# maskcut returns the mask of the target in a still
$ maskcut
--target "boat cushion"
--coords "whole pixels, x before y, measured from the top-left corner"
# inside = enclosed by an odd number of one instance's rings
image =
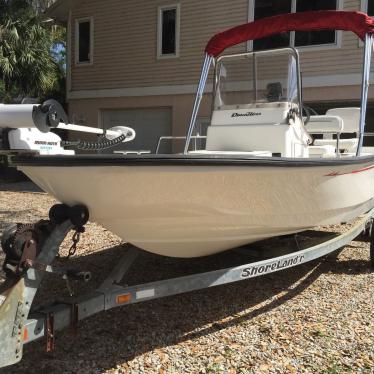
[[[360,114],[360,108],[358,107],[352,107],[350,108],[339,108],[331,109],[326,112],[326,115],[331,116],[336,116],[340,117],[343,121],[344,125],[344,132],[347,133],[355,133],[359,132]]]
[[[342,119],[337,116],[323,115],[317,116],[311,116],[309,121],[306,126],[306,130],[311,134],[326,134],[324,133],[333,134],[337,134],[343,132],[344,127],[344,123]]]
[[[358,138],[354,138],[350,139],[340,139],[339,144],[339,148],[343,150],[345,150],[349,152],[355,151],[358,145]],[[319,146],[332,146],[336,148],[337,143],[336,139],[317,139],[314,141],[314,145]]]

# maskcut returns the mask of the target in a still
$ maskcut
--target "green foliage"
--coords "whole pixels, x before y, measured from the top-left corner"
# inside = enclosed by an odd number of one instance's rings
[[[5,96],[5,89],[4,82],[0,80],[0,98]]]
[[[65,47],[65,32],[63,28],[45,22],[40,16],[34,1],[20,0],[0,0],[0,82],[0,96],[2,91],[3,100],[8,102],[12,96],[29,96],[43,98],[49,95],[64,97],[65,65],[64,51]]]

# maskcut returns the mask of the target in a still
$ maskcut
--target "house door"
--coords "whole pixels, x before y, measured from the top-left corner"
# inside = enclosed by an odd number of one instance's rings
[[[142,108],[138,109],[128,109],[102,110],[102,122],[104,130],[116,126],[127,126],[133,128],[136,132],[136,137],[134,141],[122,144],[107,151],[111,153],[115,151],[137,151],[141,150],[155,152],[159,138],[162,136],[171,136],[172,132],[172,113],[171,108]],[[171,153],[171,142],[165,142],[161,150],[164,153]]]

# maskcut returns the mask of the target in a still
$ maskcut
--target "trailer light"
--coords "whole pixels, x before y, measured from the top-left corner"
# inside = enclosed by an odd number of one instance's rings
[[[23,335],[23,342],[27,342],[29,339],[28,329],[26,328],[24,328]]]
[[[125,294],[117,296],[116,300],[117,304],[121,304],[131,301],[132,296],[130,295],[132,294],[129,293]]]

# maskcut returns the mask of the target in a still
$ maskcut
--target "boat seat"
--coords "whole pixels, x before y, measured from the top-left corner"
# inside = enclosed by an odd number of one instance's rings
[[[326,112],[326,115],[339,117],[343,120],[344,124],[344,133],[358,133],[359,131],[359,124],[360,120],[361,108],[359,107],[350,107],[348,108],[339,108],[331,109]]]
[[[336,157],[336,153],[337,140],[332,138],[335,133],[339,138],[344,128],[343,120],[339,116],[321,115],[317,115],[315,116],[311,116],[309,121],[305,127],[309,134],[319,134],[328,135],[331,137],[328,139],[322,139],[328,142],[325,144],[318,143],[318,139],[314,140],[313,146],[309,146],[309,153],[310,157],[331,157],[331,149]]]
[[[351,152],[355,151],[358,145],[358,138],[354,138],[350,139],[340,139],[339,143],[339,147],[341,151],[346,152]],[[332,139],[316,139],[313,143],[317,146],[323,146],[334,145],[336,148],[336,140]]]
[[[343,132],[344,128],[344,124],[343,119],[337,116],[327,115],[319,115],[317,116],[311,116],[309,121],[305,127],[307,131],[311,134],[339,134]]]
[[[347,139],[340,139],[339,144],[340,151],[347,153],[355,153],[357,149],[359,140],[357,134],[359,130],[360,116],[360,107],[353,108],[341,108],[331,109],[326,112],[326,116],[332,116],[341,118],[343,122],[343,130],[340,132],[346,134],[351,134],[355,133],[354,137]],[[331,145],[336,146],[336,140],[324,136],[324,139],[316,139],[314,143],[317,146],[322,146]]]

